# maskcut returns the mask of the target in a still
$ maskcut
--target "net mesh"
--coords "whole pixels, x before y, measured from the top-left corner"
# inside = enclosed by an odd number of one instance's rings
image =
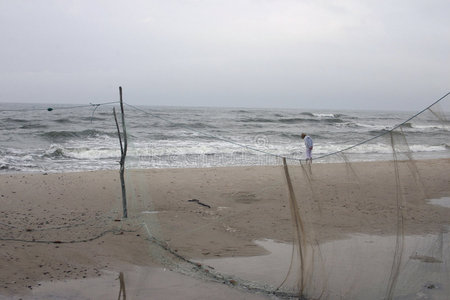
[[[169,189],[180,190],[172,194],[168,190],[164,204],[155,199],[155,214],[139,218],[148,228],[153,240],[159,245],[165,239],[164,250],[172,253],[177,248],[174,264],[188,274],[236,284],[247,289],[253,289],[282,297],[297,297],[309,299],[377,299],[409,298],[424,295],[444,298],[448,291],[446,287],[449,278],[448,259],[445,255],[448,236],[447,210],[429,205],[425,200],[448,195],[448,159],[434,160],[416,160],[408,142],[415,139],[410,129],[420,125],[423,118],[447,131],[448,123],[445,110],[439,102],[420,114],[369,142],[381,143],[386,150],[383,158],[372,159],[366,156],[368,162],[352,161],[356,148],[367,143],[327,156],[328,164],[313,163],[267,155],[264,159],[265,165],[274,165],[278,178],[271,178],[271,184],[262,183],[267,167],[255,167],[239,177],[243,182],[233,182],[223,186],[225,180],[217,182],[212,178],[225,176],[222,168],[208,170],[207,175],[193,182],[194,186],[184,186],[182,180],[175,177]],[[231,236],[226,240],[267,238],[292,244],[293,248],[290,256],[278,257],[280,263],[289,261],[288,268],[269,279],[258,281],[255,274],[246,276],[245,270],[224,267],[212,269],[208,267],[210,252],[215,250],[204,243],[212,243],[221,249],[233,248],[220,241],[221,234]],[[259,226],[261,222],[243,224],[245,219],[253,221],[264,217],[267,225],[264,237],[252,231],[252,226]],[[261,213],[260,218],[257,210],[262,210],[265,201],[277,202],[285,210]],[[279,191],[278,195],[270,199],[264,199],[264,194],[255,193],[261,186]],[[207,199],[208,206],[195,208],[188,202],[190,198]],[[203,187],[214,185],[215,200],[202,192]],[[191,257],[202,262],[201,266],[191,262],[181,267],[179,254],[183,257],[182,262]],[[291,229],[287,228],[287,207],[290,212]],[[182,218],[183,225],[176,219],[176,215],[187,214]],[[149,179],[149,187],[160,185]],[[149,189],[146,194],[162,194]],[[249,263],[241,267],[250,269],[254,267]],[[261,268],[260,272],[270,272],[270,269]],[[158,229],[158,234],[153,234],[152,228]],[[219,256],[234,256],[230,253]]]
[[[412,129],[423,126],[424,119],[432,129],[426,134],[433,135],[433,128],[449,132],[448,101],[443,99],[391,130],[386,130],[378,136],[343,150],[315,158],[312,164],[298,158],[270,154],[270,147],[263,138],[258,136],[256,146],[248,146],[240,141],[225,138],[207,130],[185,127],[186,133],[207,136],[230,142],[237,148],[234,153],[219,158],[219,167],[195,168],[209,161],[208,152],[185,157],[186,163],[194,168],[147,169],[148,160],[157,160],[151,151],[143,153],[134,132],[143,129],[132,123],[127,128],[129,139],[129,151],[134,158],[127,161],[125,176],[127,189],[128,219],[121,219],[121,197],[118,177],[115,190],[106,190],[100,175],[98,182],[89,182],[81,192],[69,183],[77,181],[78,173],[49,174],[69,184],[56,190],[33,180],[31,194],[43,194],[50,190],[61,195],[61,200],[70,196],[79,199],[77,207],[64,200],[68,215],[54,215],[48,207],[32,207],[29,213],[14,211],[17,207],[3,201],[0,217],[1,240],[10,242],[56,244],[93,242],[108,234],[136,233],[146,240],[145,255],[167,268],[195,278],[222,283],[235,288],[277,298],[328,299],[406,299],[419,298],[446,299],[450,293],[449,232],[450,209],[432,204],[432,199],[449,199],[450,160],[447,153],[443,158],[416,158],[410,146],[414,144],[418,134]],[[159,122],[176,122],[144,109],[128,106],[130,113],[142,114]],[[357,148],[369,143],[380,144],[384,151],[366,155],[362,160]],[[96,207],[91,202],[89,194],[110,193],[107,207]],[[448,136],[440,134],[437,141],[448,148]],[[256,153],[251,166],[242,166],[242,162]],[[38,218],[33,212],[45,209],[47,218]],[[135,289],[145,289],[145,279],[136,284]],[[120,282],[130,284],[122,273]]]

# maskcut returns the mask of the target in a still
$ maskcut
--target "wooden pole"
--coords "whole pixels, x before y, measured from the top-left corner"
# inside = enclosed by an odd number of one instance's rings
[[[113,113],[115,120],[116,126],[118,133],[119,140],[121,153],[121,158],[123,155],[123,148],[121,136],[120,131],[119,125],[117,119],[115,108],[114,106],[113,108]]]
[[[117,130],[118,130],[119,141],[121,150],[120,169],[120,177],[122,192],[123,215],[123,218],[127,218],[127,211],[126,188],[124,175],[125,169],[125,162],[127,151],[127,135],[126,131],[124,111],[123,106],[122,91],[122,87],[119,87],[120,99],[120,104],[122,116],[123,142],[122,141],[120,129],[116,115],[115,108],[113,108],[113,112],[115,120]]]
[[[121,160],[120,176],[122,189],[123,214],[123,218],[127,218],[127,208],[126,189],[124,176],[125,166],[125,161],[127,153],[127,135],[125,123],[125,118],[123,105],[122,92],[122,87],[119,87],[120,99],[120,104],[122,116],[122,127],[124,138],[124,146],[122,155]]]

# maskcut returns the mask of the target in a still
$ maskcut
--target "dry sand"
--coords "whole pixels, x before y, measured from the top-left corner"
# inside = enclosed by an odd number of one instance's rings
[[[265,251],[252,241],[265,238],[292,243],[293,230],[285,174],[282,166],[262,166],[258,167],[233,167],[227,168],[128,170],[126,175],[129,217],[126,221],[121,219],[121,195],[118,171],[51,174],[4,174],[0,176],[0,296],[28,295],[43,282],[70,279],[101,277],[105,270],[119,272],[126,266],[159,266],[164,255],[164,250],[156,251],[151,246],[148,233],[178,254],[187,258],[212,258],[232,256],[264,255]],[[450,159],[399,163],[400,186],[396,180],[395,165],[391,162],[353,163],[350,167],[343,164],[314,164],[310,173],[300,166],[290,166],[289,170],[308,234],[314,230],[314,238],[319,242],[342,238],[351,233],[365,233],[383,235],[395,234],[397,226],[397,200],[402,206],[405,234],[419,234],[436,233],[450,223],[450,209],[429,205],[425,199],[448,197],[450,193]],[[397,186],[402,197],[396,198]]]

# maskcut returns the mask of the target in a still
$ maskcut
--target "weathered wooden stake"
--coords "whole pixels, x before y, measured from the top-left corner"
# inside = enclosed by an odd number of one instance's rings
[[[122,87],[119,87],[120,99],[120,104],[122,116],[122,125],[124,141],[122,145],[121,133],[117,119],[115,108],[113,108],[113,112],[118,133],[121,151],[120,168],[120,176],[122,191],[123,216],[123,218],[127,218],[127,210],[126,189],[124,176],[125,168],[125,162],[127,151],[127,138],[124,113],[122,95]]]

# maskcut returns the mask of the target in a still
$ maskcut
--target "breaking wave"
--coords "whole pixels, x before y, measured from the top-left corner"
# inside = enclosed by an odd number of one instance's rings
[[[74,139],[97,138],[103,136],[107,136],[112,137],[117,135],[116,133],[112,133],[101,131],[100,131],[93,129],[87,129],[89,130],[77,131],[51,131],[40,134],[43,137],[52,141],[63,141],[69,139]]]

